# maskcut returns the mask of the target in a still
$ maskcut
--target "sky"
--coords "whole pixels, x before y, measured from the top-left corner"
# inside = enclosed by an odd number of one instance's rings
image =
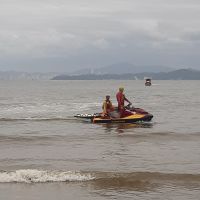
[[[94,0],[0,0],[0,71],[12,70],[32,72],[70,72],[78,69],[103,67],[109,65],[120,62],[126,62],[138,65],[158,65],[179,68],[191,68],[200,69],[200,0]]]

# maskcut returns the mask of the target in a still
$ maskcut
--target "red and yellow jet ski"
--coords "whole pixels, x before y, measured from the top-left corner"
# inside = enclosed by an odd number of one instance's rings
[[[91,121],[93,123],[129,123],[142,122],[146,122],[151,121],[151,120],[153,117],[154,116],[143,109],[139,108],[130,107],[130,105],[129,105],[125,107],[125,114],[121,118],[118,113],[118,115],[112,116],[112,112],[110,116],[103,116],[102,113],[88,114],[78,114],[73,117],[75,117],[77,118]],[[117,108],[114,112],[116,113],[117,112]]]

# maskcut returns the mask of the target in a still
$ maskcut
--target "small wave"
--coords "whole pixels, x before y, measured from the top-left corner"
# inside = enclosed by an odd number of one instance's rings
[[[96,185],[100,185],[108,187],[129,187],[135,185],[144,185],[160,183],[185,184],[198,183],[200,187],[200,174],[180,174],[172,173],[150,172],[132,172],[128,173],[108,172],[87,172],[65,171],[60,171],[56,170],[50,171],[45,170],[29,169],[22,169],[14,171],[0,171],[0,183],[37,183],[60,182],[82,182],[88,181]]]
[[[107,179],[109,180],[115,178],[113,179],[119,178],[117,179],[125,178],[128,180],[148,180],[167,181],[165,180],[174,181],[200,181],[200,174],[194,174],[176,173],[171,173],[153,172],[136,172],[124,173],[106,172],[97,172],[95,176],[96,178],[103,179]]]
[[[23,121],[72,121],[76,119],[72,117],[57,117],[47,118],[43,118],[37,117],[39,118],[33,117],[28,117],[26,118],[0,118],[0,122],[8,122]]]
[[[142,191],[147,190],[151,190],[166,185],[182,186],[186,188],[192,187],[196,188],[200,188],[200,174],[181,174],[171,173],[149,172],[142,172],[120,173],[110,172],[104,173],[100,172],[95,174],[95,179],[89,182],[97,188],[102,189],[112,189],[119,190],[117,189],[133,190]]]
[[[22,135],[24,136],[20,135],[18,136],[6,135],[0,135],[0,144],[3,143],[1,144],[6,144],[6,142],[15,142],[13,143],[22,142],[41,142],[45,141],[45,142],[50,141],[52,141],[50,140],[55,141],[55,139],[59,139],[63,138],[61,136],[53,135],[45,135],[47,136],[41,135],[34,136],[32,135],[26,135],[28,136]],[[37,135],[37,132],[36,133]]]
[[[74,172],[68,171],[64,172],[56,171],[47,171],[32,169],[25,169],[23,170],[18,170],[10,172],[0,172],[0,183],[10,183],[14,182],[19,183],[37,183],[56,182],[69,182],[84,181],[88,181],[94,179],[90,174],[82,174],[79,172]]]

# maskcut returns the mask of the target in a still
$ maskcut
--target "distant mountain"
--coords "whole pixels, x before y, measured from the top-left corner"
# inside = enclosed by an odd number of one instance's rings
[[[151,76],[155,79],[168,80],[200,80],[200,71],[191,69],[178,69],[180,70],[171,71],[173,72],[164,73],[160,73],[156,74],[153,76]]]
[[[139,79],[141,80],[145,78],[146,77],[150,77],[155,80],[200,80],[200,71],[191,69],[180,69],[178,70],[177,70],[169,72],[163,72],[157,73],[151,72],[147,72],[132,74],[133,73],[117,74],[92,74],[72,75],[62,75],[56,76],[51,80],[135,80]]]
[[[51,79],[57,75],[59,74],[57,73],[29,73],[25,72],[9,71],[0,71],[0,80],[47,80]]]
[[[93,69],[86,68],[88,69],[83,69],[76,71],[70,75],[75,75],[92,74],[123,74],[130,73],[132,74],[146,72],[168,72],[172,70],[174,70],[173,69],[169,67],[152,65],[145,66],[130,64],[132,63],[120,62],[122,63],[118,63],[103,67],[95,69],[91,68]]]

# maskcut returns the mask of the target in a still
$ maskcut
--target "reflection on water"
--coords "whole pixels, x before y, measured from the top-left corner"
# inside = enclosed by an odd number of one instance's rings
[[[110,133],[114,131],[115,132],[119,134],[121,134],[125,132],[125,131],[129,129],[133,129],[134,130],[136,128],[151,128],[153,127],[153,123],[142,122],[140,123],[130,123],[132,124],[127,123],[123,123],[115,124],[111,123],[107,124],[99,124],[97,125],[101,125],[104,129],[106,133]]]

